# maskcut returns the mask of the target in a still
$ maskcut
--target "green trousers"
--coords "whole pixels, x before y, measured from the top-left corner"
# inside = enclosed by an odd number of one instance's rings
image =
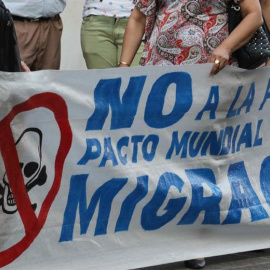
[[[116,18],[104,16],[100,16],[90,15],[92,16],[85,17],[82,23],[81,30],[81,45],[83,53],[84,58],[88,69],[100,69],[116,67],[118,66],[121,54],[124,33],[128,22],[128,18]],[[132,63],[132,66],[138,66],[141,56],[143,49],[143,43],[142,43]]]

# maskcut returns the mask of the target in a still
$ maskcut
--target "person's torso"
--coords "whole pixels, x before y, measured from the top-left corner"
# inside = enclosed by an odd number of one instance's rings
[[[171,10],[175,10],[187,12],[190,16],[200,19],[201,19],[206,16],[217,15],[217,14],[226,13],[227,9],[228,0],[180,0],[182,1],[176,0],[156,0],[156,1],[158,8],[158,14],[164,12],[164,9]]]
[[[105,16],[118,18],[129,17],[131,12],[134,7],[132,0],[102,0],[104,1],[96,0],[86,0],[84,7],[83,13],[83,17],[85,17],[91,15],[103,15]]]
[[[66,5],[66,0],[3,0],[3,1],[6,6],[10,11],[12,15],[29,18],[53,17],[63,11]]]
[[[220,45],[223,40],[228,36],[228,23],[227,8],[228,0],[184,0],[180,1],[176,0],[156,0],[156,20],[144,54],[145,62],[140,64],[146,65],[175,64],[175,65],[184,64],[206,63],[213,50]]]

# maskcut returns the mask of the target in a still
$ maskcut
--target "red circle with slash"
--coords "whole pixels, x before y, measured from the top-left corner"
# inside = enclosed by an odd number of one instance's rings
[[[59,190],[62,176],[65,159],[71,147],[72,139],[72,133],[68,118],[68,111],[67,106],[63,98],[57,94],[46,92],[31,97],[26,101],[15,106],[10,112],[0,123],[0,148],[9,182],[17,207],[20,216],[25,229],[25,235],[19,242],[7,249],[0,252],[0,268],[10,263],[20,256],[24,251],[28,249],[31,244],[39,234],[45,223],[51,206]],[[42,204],[38,217],[36,215],[32,208],[30,199],[26,190],[23,177],[19,163],[19,160],[10,124],[17,114],[42,107],[52,111],[60,131],[61,137],[60,142],[55,161],[55,172],[52,186]]]

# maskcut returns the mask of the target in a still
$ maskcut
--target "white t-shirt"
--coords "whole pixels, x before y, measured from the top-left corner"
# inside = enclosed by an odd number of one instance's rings
[[[103,15],[105,16],[118,18],[129,17],[132,10],[134,9],[133,0],[86,0],[85,3],[83,11],[83,17],[86,17],[90,15]]]
[[[2,0],[7,8],[9,9],[12,15],[15,15],[28,18],[33,18],[49,17],[53,17],[63,11],[66,5],[66,0],[13,0]]]

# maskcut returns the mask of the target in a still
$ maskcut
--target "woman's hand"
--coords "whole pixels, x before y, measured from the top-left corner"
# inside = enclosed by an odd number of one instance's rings
[[[215,75],[216,74],[226,66],[230,57],[230,53],[228,49],[227,49],[221,44],[215,49],[213,51],[208,61],[208,63],[214,63],[213,67],[211,71],[211,75]]]
[[[252,37],[256,31],[263,23],[262,14],[259,0],[243,0],[239,2],[241,8],[241,12],[243,19],[241,22],[229,35],[212,53],[209,59],[208,63],[215,63],[211,71],[211,75],[217,74],[220,70],[224,68],[228,62],[230,54],[245,45]]]

